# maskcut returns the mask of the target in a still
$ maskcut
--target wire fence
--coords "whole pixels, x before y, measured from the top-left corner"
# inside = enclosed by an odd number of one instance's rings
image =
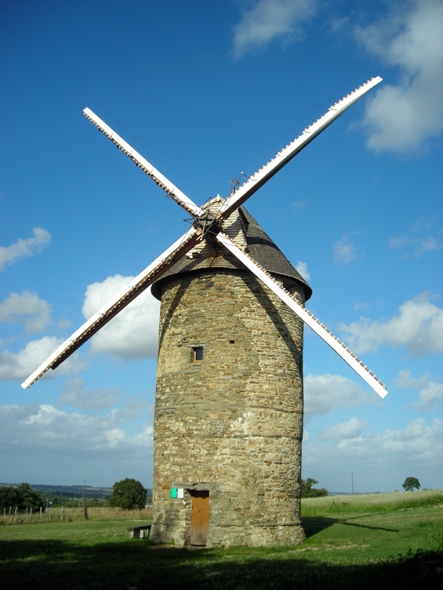
[[[17,507],[10,506],[8,509],[4,508],[3,512],[0,516],[0,525],[40,523],[59,522],[72,522],[85,520],[85,512],[84,507],[68,507],[60,506],[37,510],[27,509],[25,512],[19,511]],[[94,520],[128,520],[128,517],[135,520],[149,520],[152,516],[152,507],[148,506],[143,509],[127,510],[123,510],[118,508],[104,507],[87,507],[87,519]]]

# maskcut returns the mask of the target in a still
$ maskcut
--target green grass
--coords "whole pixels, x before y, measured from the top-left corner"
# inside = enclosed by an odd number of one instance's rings
[[[425,586],[426,590],[443,587],[443,492],[425,492],[318,498],[302,501],[303,523],[308,539],[303,543],[293,547],[211,549],[195,550],[153,547],[148,540],[129,539],[126,527],[147,518],[145,513],[134,514],[98,512],[87,521],[73,520],[0,525],[0,580],[3,588],[13,590],[28,587],[63,590],[110,589],[208,589],[249,590],[299,588],[303,590],[333,588],[366,590],[380,590],[386,588],[418,589]]]

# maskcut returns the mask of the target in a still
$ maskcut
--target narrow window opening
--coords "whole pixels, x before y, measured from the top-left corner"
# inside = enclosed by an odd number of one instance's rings
[[[192,347],[192,361],[194,362],[198,362],[203,360],[203,346],[194,346],[196,347]]]

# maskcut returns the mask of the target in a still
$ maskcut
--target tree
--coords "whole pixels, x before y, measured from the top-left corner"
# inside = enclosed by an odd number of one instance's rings
[[[414,491],[414,489],[418,489],[422,486],[421,485],[418,479],[414,477],[407,477],[402,485],[405,491]]]
[[[17,487],[17,491],[19,495],[20,499],[19,510],[25,510],[29,509],[35,511],[40,509],[44,510],[45,504],[44,500],[37,491],[32,488],[28,483],[22,483]]]
[[[125,510],[129,510],[137,508],[144,508],[146,504],[147,491],[140,482],[134,479],[127,478],[118,482],[113,485],[113,492],[109,500],[109,506],[118,507]]]
[[[16,487],[10,486],[4,486],[0,488],[0,509],[17,508],[18,511],[22,511],[29,510],[36,511],[41,508],[44,512],[45,506],[44,501],[40,494],[27,483],[23,483]]]
[[[318,481],[312,478],[309,478],[305,480],[301,479],[301,498],[307,498],[327,496],[329,492],[324,488],[313,488],[314,485],[319,483]]]
[[[15,509],[18,505],[20,501],[18,492],[16,487],[10,486],[0,486],[0,508],[3,512],[3,510],[8,510],[11,508]]]

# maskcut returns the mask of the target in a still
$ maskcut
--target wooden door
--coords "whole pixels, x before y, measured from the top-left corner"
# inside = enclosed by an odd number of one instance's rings
[[[210,513],[209,504],[209,491],[205,490],[193,490],[191,493],[192,502],[191,507],[191,519],[190,542],[191,545],[206,546],[209,533],[209,517]]]

